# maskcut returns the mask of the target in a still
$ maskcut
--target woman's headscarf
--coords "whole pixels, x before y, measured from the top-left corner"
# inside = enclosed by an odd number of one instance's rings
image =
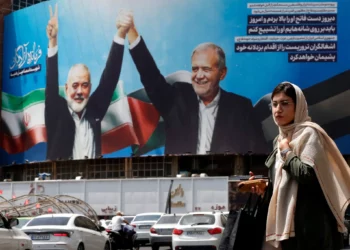
[[[296,93],[296,102],[294,123],[286,126],[279,126],[279,138],[289,138],[289,144],[294,154],[304,163],[313,167],[327,202],[338,223],[338,230],[345,233],[344,217],[345,211],[350,200],[350,169],[334,142],[320,126],[312,122],[308,114],[308,106],[304,95],[301,89],[292,83]],[[274,246],[279,247],[280,241],[285,240],[291,237],[295,236],[294,225],[294,218],[298,188],[298,184],[283,167],[285,163],[279,156],[279,151],[276,156],[277,165],[275,178],[273,195],[270,202],[267,221],[266,232],[266,240]]]

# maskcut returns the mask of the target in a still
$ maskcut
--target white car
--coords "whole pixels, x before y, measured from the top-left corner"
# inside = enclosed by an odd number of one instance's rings
[[[179,250],[196,247],[196,249],[206,250],[208,249],[212,250],[219,249],[220,241],[223,233],[227,218],[222,212],[193,212],[182,216],[180,220],[173,231],[172,238],[172,250]]]
[[[152,250],[158,250],[160,246],[167,246],[171,247],[172,243],[172,234],[173,230],[181,218],[183,214],[165,214],[151,227],[150,232],[150,241],[152,248]]]
[[[32,250],[32,242],[30,238],[23,232],[19,229],[13,227],[19,224],[18,219],[13,219],[7,220],[0,212],[0,249],[22,250]]]
[[[101,226],[107,229],[111,222],[111,220],[106,220],[102,219],[99,221]]]
[[[20,229],[32,219],[34,217],[19,217],[17,218],[19,222],[19,223],[14,227]]]
[[[130,225],[131,221],[136,217],[134,216],[123,216],[123,217]],[[110,222],[106,224],[109,226],[105,227],[105,228],[109,230],[113,229],[112,228],[112,224],[111,221],[113,220],[106,220],[106,222],[108,221]],[[122,224],[123,226],[127,224],[123,222]]]
[[[89,218],[83,215],[77,214],[46,214],[34,218],[21,229],[32,238],[33,245],[33,249],[36,250],[50,249],[69,250],[110,250],[111,248],[107,234]]]
[[[135,228],[136,234],[137,236],[134,242],[135,242],[136,245],[144,245],[149,243],[150,241],[150,237],[149,232],[150,229],[158,220],[164,213],[140,213],[142,214],[137,214],[130,224]]]

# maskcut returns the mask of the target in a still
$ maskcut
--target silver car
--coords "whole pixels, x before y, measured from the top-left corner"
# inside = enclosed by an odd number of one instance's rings
[[[150,241],[152,248],[152,250],[158,250],[160,246],[167,246],[171,247],[172,245],[172,232],[178,222],[181,218],[183,214],[165,214],[151,227],[150,232]]]
[[[134,241],[136,245],[144,245],[149,243],[150,242],[149,238],[150,238],[149,231],[151,227],[155,224],[164,213],[143,213],[141,214],[137,214],[131,223],[131,225],[135,228],[136,234],[137,235],[135,241]]]

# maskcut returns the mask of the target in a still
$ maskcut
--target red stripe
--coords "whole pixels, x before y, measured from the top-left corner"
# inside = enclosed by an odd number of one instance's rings
[[[127,123],[126,123],[117,127],[102,134],[102,139],[101,137],[102,145],[102,154],[106,154],[114,152],[131,145],[138,144],[138,140],[134,131],[134,129],[131,124]]]
[[[153,105],[128,96],[128,100],[134,128],[135,133],[138,139],[139,143],[141,147],[146,144],[149,139],[155,130],[158,124],[160,116],[159,113]]]
[[[45,125],[37,125],[28,130],[24,133],[21,134],[17,136],[10,136],[6,134],[2,133],[1,136],[2,147],[7,153],[12,154],[23,152],[27,150],[33,146],[39,143],[48,141],[47,140],[46,132],[46,128]]]

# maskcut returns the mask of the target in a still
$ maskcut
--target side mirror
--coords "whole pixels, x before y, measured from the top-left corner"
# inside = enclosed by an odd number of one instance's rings
[[[14,227],[18,225],[19,224],[19,220],[15,218],[11,218],[13,219],[9,219],[9,223],[11,227]]]
[[[106,230],[103,226],[99,226],[99,230],[102,232]]]

